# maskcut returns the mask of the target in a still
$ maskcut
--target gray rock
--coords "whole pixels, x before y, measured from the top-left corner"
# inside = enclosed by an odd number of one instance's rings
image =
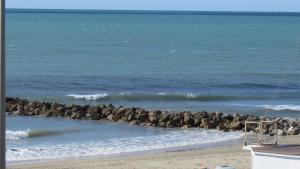
[[[183,121],[186,126],[191,127],[189,126],[194,126],[194,120],[192,114],[190,112],[186,112],[184,113],[184,117]]]
[[[72,113],[72,111],[70,110],[66,110],[64,114],[64,117],[71,117]]]
[[[158,126],[164,128],[166,127],[166,123],[164,122],[159,122]]]
[[[277,122],[277,126],[280,135],[290,134],[291,135],[296,135],[300,133],[300,120],[294,120],[279,118],[273,118],[234,114],[235,115],[223,115],[223,113],[217,112],[209,113],[204,111],[195,113],[189,112],[174,112],[170,113],[167,111],[152,111],[150,112],[141,108],[131,107],[133,108],[115,107],[111,104],[94,106],[86,105],[87,106],[75,105],[68,106],[56,103],[39,102],[35,101],[31,102],[25,99],[15,98],[6,98],[6,109],[9,114],[24,116],[39,116],[39,115],[47,117],[60,116],[67,118],[85,120],[107,120],[115,122],[125,122],[136,125],[163,127],[170,127],[168,128],[179,127],[185,128],[194,127],[200,127],[210,129],[217,129],[225,131],[232,130],[243,130],[245,126],[245,121],[275,120]],[[263,128],[263,134],[274,134],[275,128],[271,125],[265,125]],[[257,126],[246,128],[249,130],[257,132]]]
[[[244,127],[241,121],[235,120],[233,121],[232,121],[230,125],[230,129],[235,130],[240,130]]]
[[[137,125],[138,123],[138,121],[136,120],[131,121],[129,124],[132,125]]]
[[[109,116],[108,115],[106,119],[110,121],[114,121],[114,116],[115,115],[111,114]]]
[[[161,113],[162,112],[156,111],[154,112],[149,112],[148,117],[149,121],[154,124],[157,124],[159,121],[159,117]]]
[[[298,126],[294,127],[290,127],[292,128],[290,130],[289,128],[288,135],[299,135],[300,133],[300,127]]]
[[[278,128],[277,133],[279,136],[283,136],[287,134],[283,131],[284,130],[279,129]]]

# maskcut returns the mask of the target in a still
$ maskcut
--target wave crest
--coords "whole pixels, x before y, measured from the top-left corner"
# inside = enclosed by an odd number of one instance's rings
[[[71,94],[67,95],[67,97],[71,97],[77,99],[78,99],[93,100],[94,100],[94,101],[98,99],[107,97],[108,95],[107,93],[103,93],[103,94],[86,95]]]
[[[147,94],[140,94],[122,93],[116,94],[100,93],[102,94],[87,95],[69,94],[65,96],[70,97],[74,99],[81,99],[90,101],[117,100],[141,101],[216,101],[237,100],[248,100],[258,98],[256,97],[235,96],[225,95],[202,95],[191,93],[183,94],[177,93],[173,94],[167,93]]]
[[[77,130],[58,130],[36,130],[30,131],[32,130],[28,129],[24,131],[21,130],[17,131],[7,130],[6,133],[6,140],[18,140],[22,138],[26,138],[43,137],[57,135],[61,135],[70,132],[76,132]]]
[[[263,106],[259,106],[265,109],[276,111],[300,111],[300,105],[261,105]]]
[[[6,139],[9,140],[19,140],[21,138],[25,138],[29,136],[30,129],[29,131],[29,129],[25,131],[15,131],[7,130],[6,133]]]

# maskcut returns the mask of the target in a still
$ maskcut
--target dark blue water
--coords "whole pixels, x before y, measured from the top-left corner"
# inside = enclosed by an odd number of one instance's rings
[[[164,14],[63,13],[36,13],[8,12],[7,17],[7,92],[8,96],[18,96],[33,99],[85,104],[112,103],[117,105],[138,106],[153,109],[237,112],[299,117],[300,83],[300,32],[300,17],[295,15],[283,16],[219,15],[181,14],[174,15]]]

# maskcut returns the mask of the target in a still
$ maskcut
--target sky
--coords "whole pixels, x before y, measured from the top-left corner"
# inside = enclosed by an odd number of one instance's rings
[[[91,9],[95,10],[99,9],[110,10],[172,10],[195,11],[254,11],[277,12],[300,12],[300,0],[6,0],[6,7],[9,8],[51,9]]]

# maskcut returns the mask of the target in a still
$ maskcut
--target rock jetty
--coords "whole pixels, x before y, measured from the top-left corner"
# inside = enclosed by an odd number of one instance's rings
[[[245,125],[245,121],[251,121],[272,120],[276,121],[280,135],[298,135],[300,132],[300,120],[295,120],[280,118],[271,118],[251,115],[237,114],[224,114],[220,112],[213,112],[209,113],[204,111],[200,112],[189,112],[191,111],[175,112],[161,111],[159,110],[151,111],[135,107],[128,108],[122,106],[116,107],[111,104],[107,105],[102,104],[97,106],[87,105],[84,106],[80,105],[68,105],[56,103],[32,101],[24,99],[7,97],[6,100],[6,111],[9,115],[24,116],[62,117],[70,119],[87,120],[103,120],[107,121],[128,123],[134,125],[139,125],[152,127],[171,128],[195,128],[216,129],[224,131],[244,130]],[[264,134],[274,134],[275,132],[273,125],[264,125],[263,130]],[[257,127],[253,126],[254,127],[249,127],[249,131],[258,131]]]

